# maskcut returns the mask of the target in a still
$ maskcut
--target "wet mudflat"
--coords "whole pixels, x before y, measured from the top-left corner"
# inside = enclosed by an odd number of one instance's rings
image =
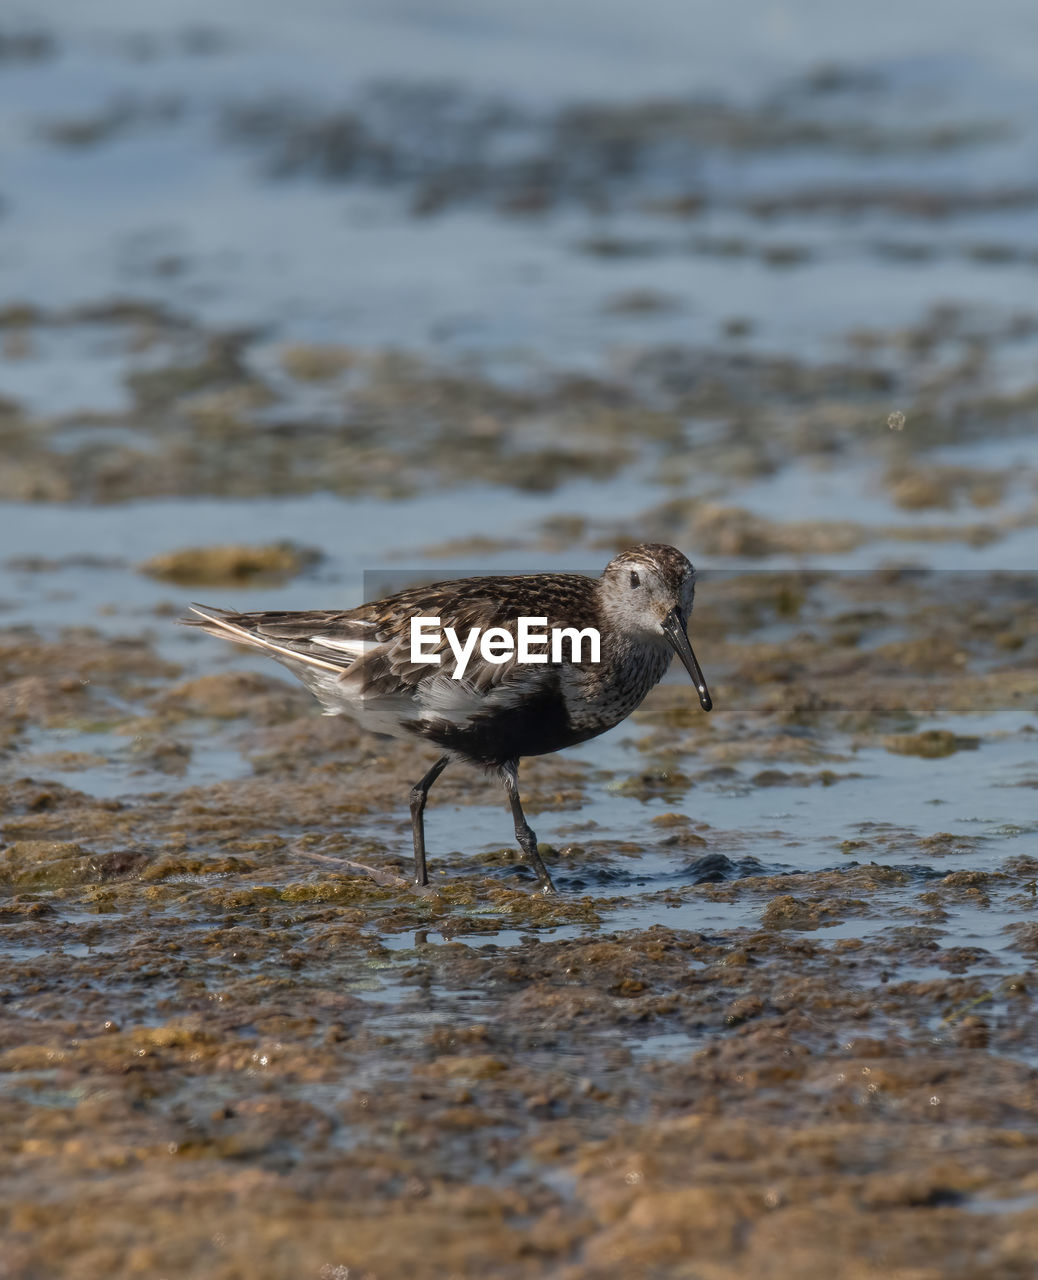
[[[525,769],[529,803],[562,894],[544,899],[514,862],[503,799],[490,781],[448,770],[429,815],[433,886],[409,889],[405,791],[423,762],[315,713],[304,693],[234,666],[186,679],[146,643],[6,632],[1,649],[11,742],[4,768],[0,983],[5,995],[0,1060],[8,1261],[14,1275],[45,1274],[53,1259],[75,1257],[77,1274],[335,1274],[334,1266],[380,1275],[682,1273],[692,1259],[707,1274],[813,1274],[846,1255],[864,1276],[897,1267],[935,1276],[933,1257],[1027,1275],[1035,1225],[1034,960],[1038,758],[1038,682],[1028,624],[1035,578],[908,573],[735,575],[704,585],[699,632],[725,699],[707,722],[680,681],[663,685],[617,736]],[[853,618],[887,640],[831,640]],[[766,640],[794,610],[797,633]]]
[[[8,293],[0,320],[0,1276],[37,1278],[676,1277],[1031,1277],[1038,1245],[1038,1036],[1033,969],[1038,940],[1038,493],[1035,191],[1019,178],[1034,147],[1033,87],[998,44],[954,64],[892,60],[866,41],[857,64],[833,64],[821,29],[737,94],[708,59],[659,86],[659,57],[633,61],[617,97],[609,60],[629,43],[605,18],[595,60],[544,61],[539,93],[524,92],[522,58],[478,24],[454,32],[501,83],[430,84],[378,18],[331,29],[302,6],[295,45],[284,46],[263,5],[246,27],[232,10],[82,20],[56,0],[27,25],[0,30],[0,93],[17,123],[1,138]],[[342,607],[411,573],[601,567],[617,547],[646,537],[676,542],[702,567],[692,632],[716,702],[706,717],[678,672],[605,739],[523,766],[524,799],[561,894],[545,899],[515,861],[505,798],[492,779],[448,769],[426,812],[432,886],[411,889],[407,791],[432,758],[332,720],[273,666],[174,625],[189,598],[245,608]]]

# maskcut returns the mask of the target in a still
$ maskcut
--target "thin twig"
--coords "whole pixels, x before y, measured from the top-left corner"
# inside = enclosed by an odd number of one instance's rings
[[[353,860],[325,855],[298,845],[292,846],[292,852],[311,859],[334,865],[342,870],[358,872],[369,877],[378,885],[398,887],[407,887],[408,881],[392,872],[381,870]]]

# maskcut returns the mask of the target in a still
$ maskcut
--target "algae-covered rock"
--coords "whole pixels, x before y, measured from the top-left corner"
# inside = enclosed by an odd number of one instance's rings
[[[694,510],[689,521],[689,537],[702,552],[715,555],[760,557],[781,554],[836,554],[851,551],[868,538],[864,527],[849,521],[814,521],[786,522],[772,521],[743,509],[704,502]]]
[[[57,888],[77,883],[88,878],[97,878],[87,852],[79,844],[69,841],[23,840],[12,843],[0,852],[0,882],[23,888]]]
[[[167,690],[159,702],[159,711],[165,715],[213,717],[219,719],[251,718],[265,724],[277,723],[295,717],[301,708],[306,706],[305,697],[281,680],[256,673],[234,671],[217,673],[182,682]]]
[[[960,736],[946,730],[929,730],[916,734],[902,734],[890,735],[884,739],[884,748],[893,753],[917,756],[928,759],[935,759],[949,756],[961,750],[976,750],[979,746],[979,737]]]
[[[866,905],[860,900],[833,897],[825,899],[812,898],[802,899],[789,894],[783,894],[771,900],[762,913],[761,922],[766,929],[792,929],[811,930],[837,923],[842,915],[849,912],[858,914]]]
[[[333,380],[356,363],[357,355],[350,347],[332,344],[295,344],[285,348],[281,353],[281,364],[291,376],[300,381],[319,382]]]
[[[237,585],[258,580],[280,582],[296,575],[321,559],[320,552],[285,542],[263,546],[228,545],[207,547],[186,548],[154,556],[140,565],[140,571],[150,576],[186,585]]]

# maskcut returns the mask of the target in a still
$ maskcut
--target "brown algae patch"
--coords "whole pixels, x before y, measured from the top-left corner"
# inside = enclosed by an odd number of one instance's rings
[[[150,576],[182,585],[235,586],[254,583],[272,585],[284,582],[314,565],[321,558],[318,552],[286,543],[264,546],[245,546],[239,545],[187,548],[154,556],[140,565],[140,571]]]
[[[976,750],[980,744],[979,738],[957,735],[945,730],[929,730],[922,733],[911,735],[891,735],[885,739],[886,749],[897,754],[917,756],[928,759],[936,759],[943,758],[961,750]]]
[[[929,465],[925,468],[904,466],[891,469],[884,480],[896,505],[904,510],[920,510],[936,508],[953,509],[962,498],[975,507],[997,506],[1003,498],[1008,478],[1004,472],[972,468]]]
[[[357,363],[358,355],[352,348],[331,344],[295,344],[285,347],[280,354],[280,360],[283,367],[293,378],[303,382],[326,382],[337,378],[350,370]]]

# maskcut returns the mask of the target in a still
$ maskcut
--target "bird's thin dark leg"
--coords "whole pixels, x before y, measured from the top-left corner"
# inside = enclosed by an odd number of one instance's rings
[[[523,860],[528,861],[535,872],[544,893],[556,893],[556,888],[538,852],[536,837],[525,818],[519,797],[517,762],[511,762],[501,768],[501,774],[508,793],[515,825],[515,835],[522,851]]]
[[[450,761],[450,755],[446,754],[439,758],[426,774],[412,789],[410,795],[410,808],[412,823],[415,868],[414,883],[420,887],[428,884],[425,847],[423,815],[429,790]]]

